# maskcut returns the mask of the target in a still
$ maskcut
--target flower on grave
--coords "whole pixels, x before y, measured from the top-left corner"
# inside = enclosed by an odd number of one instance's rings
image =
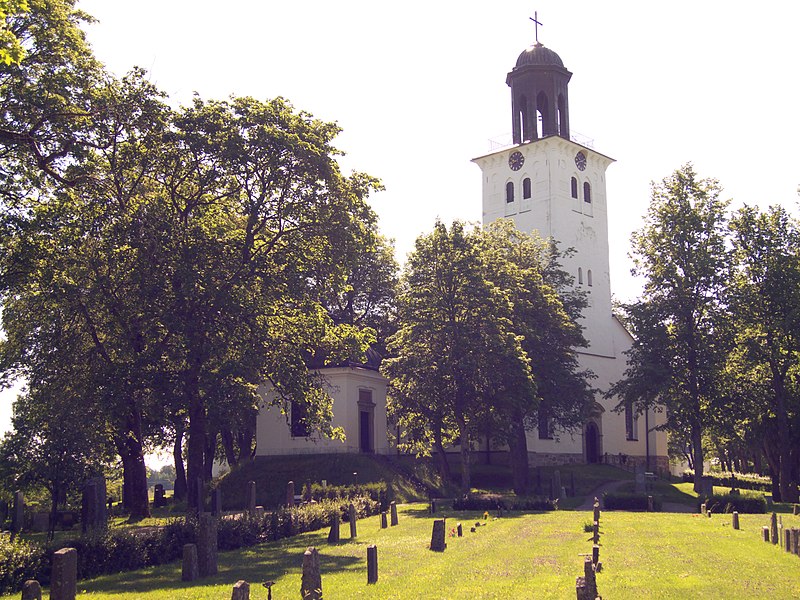
[[[452,529],[451,527],[450,534],[449,532],[450,537],[456,537],[457,533],[457,531],[455,527],[453,527]]]

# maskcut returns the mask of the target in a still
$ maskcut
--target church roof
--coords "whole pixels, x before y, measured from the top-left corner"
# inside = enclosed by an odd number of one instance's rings
[[[539,42],[522,52],[519,56],[516,63],[516,68],[523,67],[528,65],[543,66],[556,66],[564,69],[563,62],[557,53],[547,48],[540,43]]]

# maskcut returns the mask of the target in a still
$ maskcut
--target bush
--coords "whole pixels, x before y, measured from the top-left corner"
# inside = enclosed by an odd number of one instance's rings
[[[728,487],[734,489],[745,489],[769,492],[772,490],[771,478],[753,474],[747,474],[724,472],[718,473],[707,473],[706,476],[712,477],[713,485],[719,487]],[[691,470],[685,470],[682,475],[682,481],[686,483],[690,483],[694,481],[694,472]]]
[[[603,496],[603,504],[605,509],[610,510],[621,510],[644,511],[648,510],[648,494],[624,493],[605,493]],[[653,496],[653,511],[660,511],[662,507],[662,502],[661,498],[657,496]]]
[[[557,502],[541,497],[507,497],[491,494],[471,494],[453,501],[453,510],[469,510],[480,511],[499,510],[532,511],[550,511],[557,510]]]
[[[752,495],[726,494],[724,495],[716,495],[706,498],[702,497],[698,498],[698,512],[700,512],[700,504],[705,502],[707,510],[717,513],[726,513],[737,512],[745,514],[762,514],[766,513],[767,504],[763,495]]]
[[[7,536],[0,536],[0,594],[19,592],[25,580],[36,578],[48,565],[46,550],[37,544],[25,541],[18,538],[12,541]]]

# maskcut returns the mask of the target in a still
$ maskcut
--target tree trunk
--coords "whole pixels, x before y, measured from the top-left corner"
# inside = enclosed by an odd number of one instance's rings
[[[442,442],[441,429],[436,427],[434,429],[434,441],[435,457],[437,469],[445,484],[450,484],[452,481],[452,475],[445,450]]]
[[[48,542],[53,541],[58,513],[58,501],[60,493],[60,486],[54,482],[51,490],[51,510],[48,525],[48,531],[47,538]]]
[[[204,468],[203,475],[204,481],[211,481],[213,478],[213,470],[216,453],[216,447],[218,432],[214,431],[215,432],[207,432],[206,438],[204,458]]]
[[[181,501],[186,500],[187,494],[187,484],[186,473],[184,465],[182,450],[183,440],[183,428],[176,428],[176,439],[173,448],[173,452],[174,464],[176,472],[176,478],[174,484],[174,490],[173,495],[175,499]]]
[[[220,432],[221,439],[226,461],[231,468],[238,463],[238,458],[234,448],[234,436],[232,431],[227,427],[223,427]]]
[[[698,424],[692,427],[691,432],[694,468],[694,491],[700,493],[702,489],[702,479],[704,472],[704,460],[702,444],[702,429]]]
[[[125,437],[116,439],[116,447],[123,464],[124,506],[129,512],[131,521],[151,517],[148,494],[147,473],[144,458],[144,451],[141,413],[132,408],[127,417]]]
[[[520,420],[514,423],[511,437],[509,440],[509,455],[512,471],[514,492],[518,495],[526,495],[529,488],[529,470],[528,455],[527,438],[524,426]]]
[[[469,493],[471,486],[471,460],[470,443],[468,437],[465,435],[461,435],[461,490],[463,494]]]
[[[187,453],[187,473],[188,493],[187,497],[188,503],[187,507],[189,511],[196,511],[199,505],[196,481],[204,477],[205,442],[206,438],[206,412],[200,395],[197,374],[198,370],[192,369],[185,375],[185,382],[187,398],[187,403],[189,407],[189,433]]]

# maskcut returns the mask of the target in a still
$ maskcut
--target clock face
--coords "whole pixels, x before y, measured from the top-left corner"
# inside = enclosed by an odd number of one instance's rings
[[[586,167],[587,161],[586,155],[580,151],[575,155],[575,163],[579,170],[583,171]]]
[[[524,161],[524,156],[518,151],[514,151],[509,157],[508,162],[509,166],[513,171],[517,171],[523,167]]]

